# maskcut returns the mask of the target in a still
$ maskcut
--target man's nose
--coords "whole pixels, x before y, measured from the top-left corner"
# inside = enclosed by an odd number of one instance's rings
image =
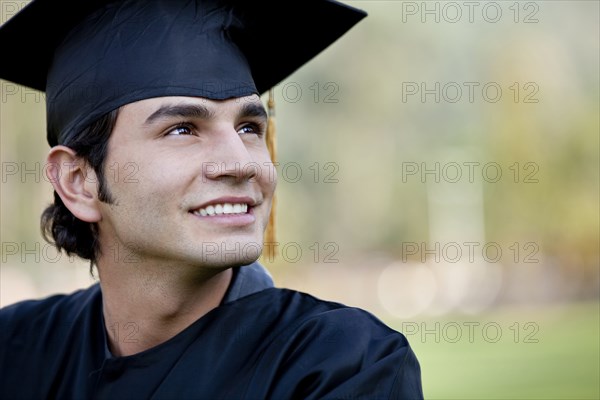
[[[203,163],[203,173],[207,179],[219,179],[230,178],[239,181],[246,181],[256,177],[258,170],[258,165],[254,160],[242,138],[236,130],[232,128],[215,135],[211,148],[210,161]]]

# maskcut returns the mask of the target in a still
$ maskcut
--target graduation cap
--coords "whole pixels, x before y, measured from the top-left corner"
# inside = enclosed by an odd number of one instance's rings
[[[33,0],[0,28],[0,42],[4,55],[0,67],[0,78],[45,92],[47,112],[47,141],[52,146],[63,143],[105,114],[126,104],[153,97],[170,96],[196,96],[217,100],[265,93],[326,48],[367,15],[363,11],[333,0],[299,1],[146,0]],[[274,125],[271,117],[267,139],[272,158],[275,162]],[[273,99],[270,95],[269,106],[272,115]]]

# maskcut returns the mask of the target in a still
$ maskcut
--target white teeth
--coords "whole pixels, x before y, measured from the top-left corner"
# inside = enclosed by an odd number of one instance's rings
[[[248,212],[248,204],[242,203],[225,203],[221,204],[210,205],[204,208],[194,211],[194,215],[195,214],[202,216],[210,216],[228,214],[243,214]]]

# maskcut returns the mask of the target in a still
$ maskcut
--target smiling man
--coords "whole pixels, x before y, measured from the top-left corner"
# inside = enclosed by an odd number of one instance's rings
[[[100,178],[82,164],[78,168],[78,156],[71,148],[61,145],[53,147],[49,156],[49,175],[60,198],[77,219],[96,225],[98,234],[97,264],[104,299],[103,308],[106,327],[123,326],[135,320],[135,340],[117,341],[117,331],[108,331],[111,349],[114,355],[130,355],[163,342],[182,330],[208,311],[218,306],[232,278],[232,267],[253,263],[258,257],[275,187],[272,171],[262,171],[255,166],[269,167],[269,157],[264,138],[267,122],[266,111],[257,95],[242,98],[216,101],[189,97],[160,97],[138,101],[121,107],[109,140],[105,165],[114,165],[113,176],[127,176],[131,166],[136,165],[135,178],[114,180],[109,177]],[[104,180],[109,201],[98,201],[98,179]],[[215,244],[229,252],[212,251]]]
[[[49,152],[47,172],[55,190],[54,203],[42,214],[42,230],[59,248],[88,260],[97,268],[100,283],[71,294],[18,303],[0,310],[0,398],[247,399],[370,399],[422,398],[419,364],[404,336],[367,312],[291,290],[275,288],[268,272],[256,261],[262,252],[264,232],[268,222],[277,179],[266,144],[268,118],[260,96],[336,40],[366,15],[361,11],[333,1],[285,4],[191,0],[111,0],[78,1],[35,0],[0,29],[0,43],[11,58],[0,66],[0,77],[46,92]],[[33,25],[45,33],[42,38],[28,33]],[[39,54],[39,62],[27,63],[29,53]],[[269,61],[266,56],[274,50],[278,55]]]

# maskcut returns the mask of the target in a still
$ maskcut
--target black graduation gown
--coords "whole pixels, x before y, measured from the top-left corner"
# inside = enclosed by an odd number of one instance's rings
[[[0,399],[277,399],[423,399],[419,364],[405,337],[385,325],[367,311],[319,299],[301,292],[270,287],[262,282],[240,291],[241,277],[236,277],[237,284],[230,287],[225,302],[164,343],[140,353],[125,357],[113,357],[108,350],[102,312],[102,294],[98,284],[69,295],[58,295],[42,300],[20,302],[0,310]],[[133,325],[122,332],[122,340],[136,340]]]

